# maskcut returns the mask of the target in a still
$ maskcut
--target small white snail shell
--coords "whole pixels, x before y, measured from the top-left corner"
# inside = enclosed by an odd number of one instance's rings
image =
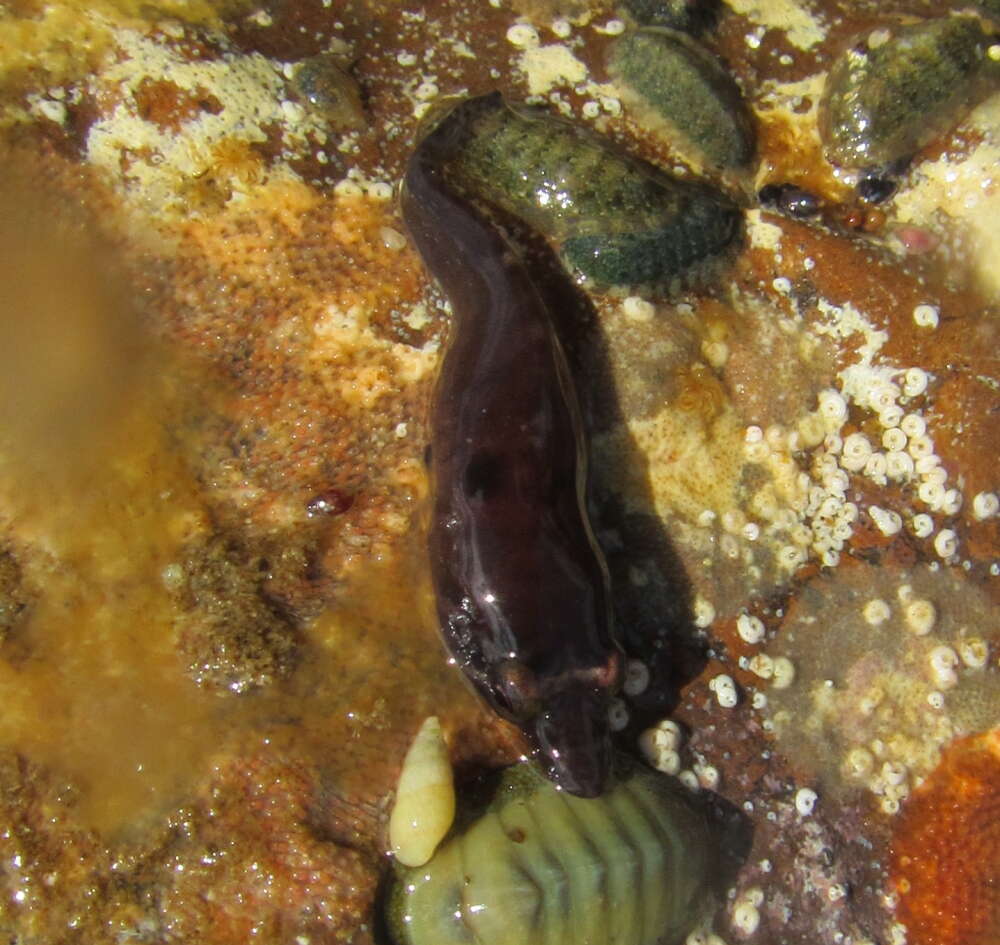
[[[426,718],[404,758],[389,824],[389,842],[392,851],[398,861],[407,866],[421,866],[429,860],[440,842],[450,828],[455,815],[455,795],[451,762],[438,718],[433,716]]]

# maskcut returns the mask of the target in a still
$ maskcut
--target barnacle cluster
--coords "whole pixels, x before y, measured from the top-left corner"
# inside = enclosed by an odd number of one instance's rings
[[[896,813],[905,797],[937,766],[942,750],[954,738],[1000,725],[999,641],[989,598],[949,571],[924,566],[896,574],[864,565],[853,565],[807,583],[786,614],[767,655],[790,659],[795,668],[795,682],[785,688],[766,687],[767,671],[752,660],[748,665],[766,692],[766,714],[781,750],[819,774],[825,790],[842,792],[857,787],[872,792],[884,813]]]

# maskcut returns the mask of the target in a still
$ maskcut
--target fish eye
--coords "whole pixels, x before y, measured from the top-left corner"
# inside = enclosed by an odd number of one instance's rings
[[[537,678],[532,670],[516,659],[503,660],[495,671],[495,682],[494,691],[497,701],[510,715],[519,720],[527,720],[537,715],[540,709],[539,687]]]

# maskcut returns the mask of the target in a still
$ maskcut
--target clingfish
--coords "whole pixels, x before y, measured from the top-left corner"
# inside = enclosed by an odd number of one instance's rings
[[[461,105],[425,136],[408,163],[400,196],[405,222],[425,263],[450,300],[454,321],[437,388],[430,455],[433,497],[429,550],[440,624],[448,650],[467,678],[497,712],[518,724],[541,753],[548,776],[572,794],[595,797],[604,789],[612,761],[607,711],[622,674],[622,655],[613,635],[607,569],[585,513],[586,461],[584,432],[569,369],[545,304],[514,249],[468,201],[451,189],[441,170],[462,134]]]

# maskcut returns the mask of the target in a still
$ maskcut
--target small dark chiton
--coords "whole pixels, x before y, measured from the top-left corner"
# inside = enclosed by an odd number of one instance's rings
[[[637,768],[599,799],[581,799],[557,790],[528,764],[505,771],[494,797],[482,814],[443,844],[425,867],[398,870],[387,898],[388,925],[397,945],[583,945],[672,945],[682,939],[700,917],[714,860],[709,822],[694,800],[675,782],[653,771]]]
[[[808,218],[814,216],[820,212],[821,204],[817,196],[793,184],[767,184],[758,192],[758,198],[763,205],[772,206],[784,213],[797,218]]]
[[[864,177],[857,183],[857,191],[860,198],[867,203],[877,204],[889,199],[895,192],[898,184],[891,178],[874,175]]]
[[[835,61],[828,76],[819,111],[819,127],[827,157],[832,163],[852,167],[880,167],[909,156],[957,124],[975,104],[1000,85],[1000,63],[991,57],[988,48],[998,40],[976,16],[953,15],[914,24],[876,28],[860,38]]]
[[[568,267],[601,285],[664,283],[698,262],[725,249],[737,233],[740,215],[735,205],[721,193],[701,184],[677,179],[649,164],[626,155],[579,127],[543,112],[507,106],[498,93],[461,102],[443,121],[456,132],[447,168],[456,185],[521,219],[557,243]]]
[[[612,47],[609,62],[610,71],[618,80],[627,102],[645,112],[653,126],[659,121],[665,123],[667,136],[690,148],[710,165],[720,168],[743,168],[751,161],[754,149],[754,135],[750,114],[737,84],[711,53],[686,36],[671,30],[652,28],[626,33]]]
[[[496,711],[520,725],[544,757],[547,773],[573,794],[592,795],[602,792],[612,765],[608,713],[621,676],[622,655],[613,636],[607,569],[587,518],[585,436],[567,363],[543,300],[514,249],[468,200],[451,190],[442,169],[466,130],[461,106],[423,138],[407,166],[401,193],[402,215],[424,261],[450,300],[455,320],[436,389],[430,457],[433,497],[429,550],[442,636],[458,667]]]
[[[643,26],[658,26],[694,33],[706,27],[715,19],[717,3],[712,0],[624,0],[623,7],[637,23]]]

